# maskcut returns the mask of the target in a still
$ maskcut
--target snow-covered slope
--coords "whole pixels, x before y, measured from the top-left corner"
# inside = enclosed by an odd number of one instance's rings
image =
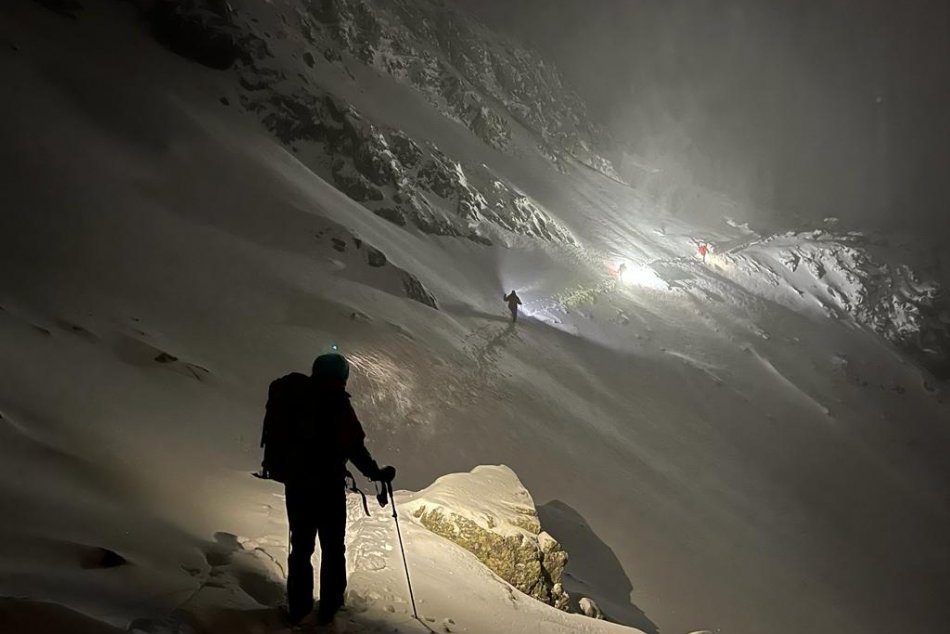
[[[761,236],[750,231],[743,237],[710,245],[712,250],[707,259],[710,268],[720,276],[750,292],[801,313],[819,318],[848,319],[877,333],[922,363],[942,380],[948,377],[950,346],[950,303],[943,288],[934,277],[926,278],[907,264],[895,259],[901,255],[900,250],[888,250],[862,234],[837,232],[826,229],[817,229],[807,232],[792,231],[777,235]],[[690,262],[675,258],[651,262],[651,268],[674,280],[680,280],[676,287],[696,286],[709,288],[720,282],[700,278],[686,283],[682,275],[690,268]]]
[[[416,190],[456,231],[426,232],[414,221],[401,225],[339,191],[331,160],[342,156],[347,172],[359,152],[328,154],[325,140],[283,141],[238,68],[223,71],[201,66],[158,45],[133,4],[86,0],[74,21],[27,0],[0,4],[0,131],[0,415],[0,594],[56,603],[125,629],[134,619],[163,619],[175,608],[193,613],[195,592],[219,611],[216,631],[279,631],[275,612],[284,524],[278,490],[247,475],[258,464],[260,419],[268,382],[336,344],[354,361],[354,398],[378,458],[399,467],[399,488],[420,489],[442,476],[486,464],[509,464],[539,504],[542,524],[570,553],[565,585],[594,598],[610,617],[644,631],[847,632],[939,631],[948,621],[948,409],[945,387],[872,330],[792,307],[750,271],[779,267],[767,245],[731,251],[749,236],[720,217],[676,218],[652,207],[643,194],[567,157],[557,171],[526,125],[512,123],[512,142],[501,152],[432,104],[425,92],[352,57],[330,62],[314,47],[312,72],[295,43],[297,2],[235,3],[273,51],[264,61],[286,76],[260,90],[265,101],[303,88],[359,111],[358,135],[374,126],[390,146],[401,133],[434,159],[433,144],[465,173],[440,197],[412,170]],[[508,591],[476,560],[410,521],[406,546],[427,572],[418,582],[425,615],[456,620],[460,632],[554,631],[582,627],[621,629],[506,595]],[[464,184],[474,187],[469,170],[483,169],[532,204],[525,222],[458,219]],[[408,627],[400,586],[354,570],[354,599],[368,619],[352,629]],[[394,575],[391,522],[380,515],[350,535],[389,562],[379,578]],[[736,267],[703,266],[694,255],[697,241],[712,242]],[[511,327],[499,298],[515,287],[530,317]],[[571,239],[551,239],[532,229],[541,217]],[[609,272],[622,260],[631,263],[622,285]],[[812,252],[802,236],[785,250]],[[819,281],[802,290],[826,298]],[[377,186],[392,200],[393,184]]]

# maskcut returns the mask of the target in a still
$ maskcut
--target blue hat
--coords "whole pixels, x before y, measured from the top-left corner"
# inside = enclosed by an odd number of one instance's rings
[[[344,383],[348,380],[349,374],[349,364],[346,359],[342,355],[335,353],[331,353],[322,355],[316,358],[313,364],[312,373],[313,378],[324,380],[336,380]]]

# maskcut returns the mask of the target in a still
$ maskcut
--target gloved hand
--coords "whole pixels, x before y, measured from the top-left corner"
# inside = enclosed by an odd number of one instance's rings
[[[384,482],[390,482],[395,479],[396,473],[396,469],[392,466],[386,466],[378,470],[377,481]]]

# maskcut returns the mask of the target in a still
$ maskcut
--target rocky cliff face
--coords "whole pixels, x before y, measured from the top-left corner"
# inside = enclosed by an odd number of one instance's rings
[[[590,121],[584,102],[565,85],[558,71],[534,52],[513,44],[468,16],[436,0],[322,0],[310,4],[301,19],[305,35],[311,43],[334,55],[346,52],[362,61],[416,87],[443,113],[461,122],[486,143],[500,149],[506,149],[511,138],[512,122],[517,121],[536,133],[554,161],[569,155],[587,165],[613,177],[618,177],[610,162],[598,155],[595,147],[607,144],[605,133]]]
[[[241,107],[257,116],[263,125],[312,169],[378,215],[398,225],[436,235],[459,237],[483,244],[506,243],[514,235],[573,246],[575,239],[536,201],[484,165],[472,165],[451,156],[431,142],[370,120],[345,100],[313,84],[305,74],[317,64],[365,63],[421,90],[439,113],[462,123],[488,145],[505,151],[515,116],[539,134],[545,155],[555,162],[575,148],[589,148],[599,130],[587,123],[581,102],[564,89],[556,73],[528,53],[505,45],[468,18],[428,4],[326,0],[313,3],[288,2],[284,8],[271,5],[239,6],[230,14],[234,25],[227,27],[235,43],[235,69]],[[595,168],[599,161],[581,151],[576,157]]]
[[[584,103],[563,82],[556,69],[532,52],[506,41],[467,15],[433,0],[323,0],[304,2],[222,4],[217,0],[191,0],[182,6],[164,0],[145,3],[159,39],[181,54],[217,68],[235,66],[242,107],[258,115],[265,126],[314,170],[386,220],[431,234],[458,237],[489,245],[511,234],[571,245],[575,239],[532,199],[482,165],[468,165],[429,142],[369,120],[351,104],[314,84],[306,75],[320,65],[364,64],[418,90],[438,113],[461,124],[486,145],[509,153],[515,127],[534,137],[539,152],[558,170],[571,159],[619,180],[612,164],[597,152],[608,143],[604,132],[589,120]],[[171,25],[166,14],[177,17]]]

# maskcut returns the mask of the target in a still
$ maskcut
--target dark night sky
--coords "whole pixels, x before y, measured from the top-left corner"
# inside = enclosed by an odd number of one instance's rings
[[[704,185],[784,215],[792,213],[813,219],[836,215],[868,228],[908,227],[950,235],[950,2],[943,0],[880,1],[867,0],[455,0],[553,58],[601,120],[609,121],[650,167],[678,165]]]

